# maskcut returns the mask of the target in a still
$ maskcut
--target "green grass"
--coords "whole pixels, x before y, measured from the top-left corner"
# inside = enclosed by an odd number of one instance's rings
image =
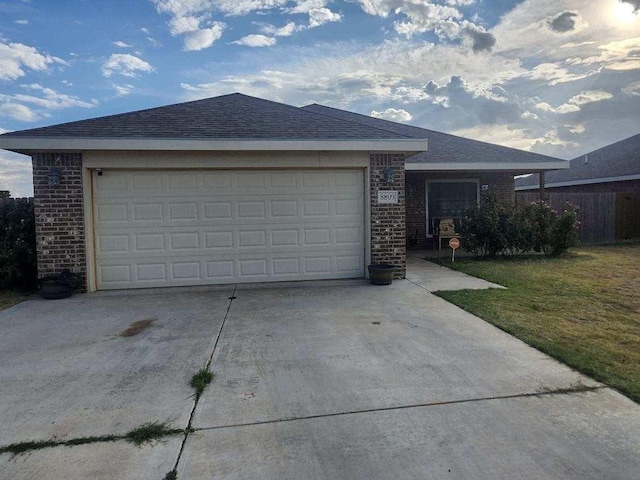
[[[193,376],[190,381],[190,385],[195,391],[195,395],[198,399],[204,391],[211,382],[214,376],[212,372],[206,368],[202,368],[195,374]]]
[[[572,367],[623,392],[635,401],[640,403],[640,244],[620,244],[604,246],[574,248],[568,255],[557,258],[537,257],[483,261],[458,258],[453,266],[449,260],[437,261],[443,265],[506,286],[507,290],[496,290],[437,292],[439,296],[478,316]]]
[[[23,301],[27,299],[27,295],[23,293],[9,290],[0,290],[0,310],[6,309]]]

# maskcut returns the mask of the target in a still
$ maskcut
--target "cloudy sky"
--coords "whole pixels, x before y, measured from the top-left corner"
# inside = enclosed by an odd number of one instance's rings
[[[568,159],[640,132],[640,0],[181,0],[0,0],[0,133],[229,93],[240,92],[300,106],[313,102]],[[30,159],[0,150],[0,190],[9,189],[14,196],[32,194]]]

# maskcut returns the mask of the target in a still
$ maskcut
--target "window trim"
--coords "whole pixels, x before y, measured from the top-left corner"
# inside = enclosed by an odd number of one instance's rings
[[[476,204],[478,205],[480,201],[480,178],[466,178],[444,179],[433,179],[426,178],[425,181],[425,234],[426,238],[432,238],[436,235],[429,233],[429,183],[476,183]]]

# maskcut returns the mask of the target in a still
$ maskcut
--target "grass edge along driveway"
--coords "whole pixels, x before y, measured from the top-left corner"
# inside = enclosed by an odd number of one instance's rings
[[[556,258],[541,257],[503,258],[492,260],[459,259],[453,264],[448,260],[439,260],[441,265],[506,286],[507,290],[473,290],[435,292],[442,298],[483,319],[575,369],[622,392],[640,404],[640,243],[575,248],[567,255]]]
[[[28,294],[23,293],[15,291],[9,290],[0,289],[0,311],[8,308],[22,302],[28,298]]]

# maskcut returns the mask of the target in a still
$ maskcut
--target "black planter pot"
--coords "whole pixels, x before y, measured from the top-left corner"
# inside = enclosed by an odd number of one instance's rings
[[[59,274],[46,276],[39,279],[38,282],[41,296],[46,299],[60,299],[69,297],[72,295],[73,291],[79,284],[79,280],[76,274],[71,273],[67,270]]]
[[[372,264],[368,266],[370,283],[374,285],[390,285],[392,282],[395,269],[395,266],[390,264]]]

